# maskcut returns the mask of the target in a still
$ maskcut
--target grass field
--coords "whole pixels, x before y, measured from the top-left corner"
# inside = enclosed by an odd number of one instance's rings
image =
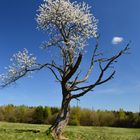
[[[67,127],[65,132],[65,136],[69,138],[69,140],[140,140],[140,129],[132,129],[118,128],[100,127],[80,127],[71,126]],[[45,135],[45,130],[50,126],[42,125],[22,124],[20,124],[8,123],[0,122],[0,140],[53,140]]]

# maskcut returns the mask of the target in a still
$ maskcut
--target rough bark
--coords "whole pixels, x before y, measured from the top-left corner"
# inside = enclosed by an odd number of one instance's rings
[[[61,109],[55,121],[55,122],[51,127],[51,131],[54,138],[58,140],[64,140],[68,139],[63,136],[64,129],[68,123],[70,115],[70,94],[67,94],[67,96],[63,96],[62,105],[61,104]]]

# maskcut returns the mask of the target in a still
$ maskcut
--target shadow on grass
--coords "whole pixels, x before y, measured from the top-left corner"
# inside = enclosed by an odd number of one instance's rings
[[[12,132],[22,133],[27,132],[38,133],[42,132],[39,130],[27,129],[28,130],[20,129],[3,129],[5,128],[2,129],[1,127],[0,131],[8,132],[11,131],[9,132],[13,131]]]

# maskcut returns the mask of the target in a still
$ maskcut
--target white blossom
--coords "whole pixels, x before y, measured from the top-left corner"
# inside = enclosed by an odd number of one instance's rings
[[[36,61],[36,57],[34,57],[31,53],[30,55],[27,49],[25,49],[21,52],[20,50],[17,54],[14,54],[11,60],[13,63],[13,65],[17,64],[15,65],[18,66],[20,68],[28,67],[28,68],[32,67],[35,63]]]
[[[37,18],[38,28],[48,33],[49,37],[48,41],[43,44],[43,48],[47,48],[53,46],[58,47],[58,45],[61,50],[60,53],[62,57],[63,58],[68,60],[66,60],[69,64],[71,60],[72,61],[73,61],[70,57],[71,55],[74,59],[75,58],[81,53],[87,44],[87,40],[92,37],[96,38],[97,36],[97,21],[93,14],[90,12],[90,8],[87,4],[83,2],[83,3],[72,2],[69,0],[44,0],[43,4],[40,6],[38,11]],[[0,87],[9,85],[9,84],[13,83],[23,76],[28,76],[27,73],[29,73],[35,69],[37,69],[38,65],[36,63],[36,57],[29,53],[27,49],[25,49],[21,52],[20,50],[17,54],[14,54],[12,58],[9,60],[13,63],[10,66],[6,68],[7,72],[5,74],[1,74],[0,77],[1,84]]]
[[[34,57],[31,53],[30,55],[27,49],[25,49],[21,52],[20,50],[18,53],[14,54],[10,60],[12,63],[11,65],[5,68],[8,71],[4,74],[2,74],[0,75],[1,87],[3,86],[1,85],[8,85],[8,83],[10,83],[12,81],[16,80],[16,78],[21,76],[25,74],[27,70],[28,70],[36,65],[36,57]]]
[[[74,52],[76,50],[81,50],[81,48],[84,48],[86,44],[86,40],[92,37],[97,37],[97,21],[96,19],[90,11],[90,8],[85,2],[81,3],[74,2],[70,2],[70,0],[44,0],[44,2],[39,8],[39,14],[37,15],[37,19],[38,27],[43,30],[48,31],[49,34],[52,35],[50,42],[52,42],[52,38],[54,40],[56,40],[64,46],[64,44],[67,50],[68,48],[66,47],[74,48]],[[56,39],[60,38],[59,39],[59,40]],[[48,44],[50,44],[49,41]],[[61,35],[61,39],[60,37]],[[66,43],[67,41],[67,45]]]

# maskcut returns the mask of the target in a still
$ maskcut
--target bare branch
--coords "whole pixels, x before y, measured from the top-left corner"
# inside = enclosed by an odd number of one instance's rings
[[[76,88],[75,88],[70,91],[75,91],[84,90],[84,91],[78,94],[73,95],[71,98],[77,98],[84,95],[91,90],[97,86],[107,82],[108,81],[112,79],[115,74],[115,71],[113,71],[111,75],[104,80],[102,80],[103,77],[105,73],[108,69],[112,63],[116,61],[116,59],[120,58],[119,57],[127,52],[129,48],[128,49],[129,44],[127,44],[127,46],[116,55],[106,60],[107,63],[104,68],[102,68],[101,63],[102,62],[99,62],[99,66],[101,71],[98,78],[95,83],[90,85]]]
[[[84,91],[78,94],[73,95],[72,94],[71,99],[75,98],[79,98],[79,97],[83,96],[94,88],[98,85],[102,84],[112,79],[115,73],[115,70],[108,78],[100,82],[93,84],[92,85],[79,88],[80,89],[76,88],[78,89],[74,91],[81,90],[82,90]]]
[[[77,75],[73,81],[68,83],[72,84],[71,85],[70,89],[75,87],[76,86],[76,82],[81,72],[80,70]]]
[[[94,58],[95,58],[98,47],[98,40],[97,43],[93,52],[92,58],[91,59],[91,63],[88,71],[87,72],[87,73],[83,79],[75,81],[75,85],[76,84],[82,83],[86,81],[90,75],[94,66]]]
[[[61,81],[58,77],[55,71],[50,67],[48,67],[52,72],[58,82],[62,82]]]

